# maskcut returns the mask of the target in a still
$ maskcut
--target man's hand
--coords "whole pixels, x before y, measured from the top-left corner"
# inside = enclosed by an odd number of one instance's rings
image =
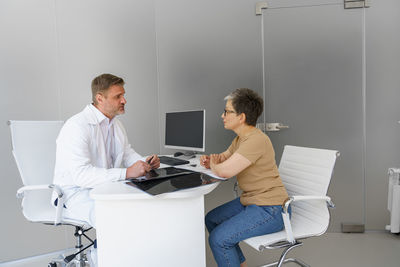
[[[127,168],[126,173],[126,179],[132,178],[136,178],[144,175],[151,170],[151,168],[149,164],[145,162],[141,161],[138,161],[134,163],[134,164]]]
[[[200,165],[208,169],[210,169],[210,156],[206,155],[202,155],[200,158]]]
[[[160,167],[160,160],[157,155],[153,154],[154,155],[149,156],[146,158],[146,162],[150,165],[151,169],[156,169]]]

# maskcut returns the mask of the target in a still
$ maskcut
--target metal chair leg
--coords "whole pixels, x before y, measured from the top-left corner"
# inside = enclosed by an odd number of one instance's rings
[[[291,262],[298,264],[300,266],[305,267],[309,267],[311,266],[307,264],[303,261],[299,259],[292,258],[288,258],[283,261],[283,264]],[[259,267],[271,267],[276,266],[278,265],[278,261],[276,261],[276,262],[261,266]]]
[[[297,247],[302,245],[301,241],[288,247],[283,251],[279,260],[279,261],[264,265],[260,267],[274,267],[272,266],[282,267],[282,265],[289,262],[293,262],[303,267],[311,267],[300,259],[291,258],[285,259],[285,258],[289,251]]]
[[[300,243],[296,243],[290,246],[284,250],[278,262],[278,263],[277,267],[281,267],[284,262],[284,260],[288,252],[293,249],[297,247],[302,245],[302,243],[298,242]]]

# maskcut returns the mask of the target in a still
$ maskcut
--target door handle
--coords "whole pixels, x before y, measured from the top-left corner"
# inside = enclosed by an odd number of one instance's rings
[[[282,129],[287,129],[290,127],[286,125],[284,125],[281,123],[266,123],[266,131],[269,132],[280,131]]]

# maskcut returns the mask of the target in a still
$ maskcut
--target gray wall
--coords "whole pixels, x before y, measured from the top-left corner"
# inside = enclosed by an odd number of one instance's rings
[[[6,121],[10,119],[45,120],[51,120],[60,119],[56,64],[57,60],[56,53],[56,44],[54,18],[54,7],[51,1],[0,1],[0,90],[1,94],[0,103],[1,110],[0,117],[0,167],[2,171],[1,177],[2,185],[0,191],[0,209],[2,213],[0,225],[0,261],[39,253],[63,247],[67,241],[64,237],[64,230],[59,231],[40,225],[33,225],[27,222],[22,215],[19,202],[15,197],[16,190],[21,186],[20,178],[11,154],[10,135]],[[19,238],[23,238],[24,242]]]
[[[145,0],[139,1],[80,1],[76,0],[58,1],[0,0],[0,91],[2,96],[0,100],[1,111],[0,116],[0,162],[2,173],[2,185],[0,189],[0,205],[2,213],[0,224],[0,262],[69,247],[73,244],[73,237],[68,230],[29,223],[23,218],[19,202],[15,197],[16,190],[22,185],[11,153],[10,136],[6,121],[10,119],[19,120],[65,120],[82,109],[91,101],[90,82],[98,74],[107,72],[122,76],[126,82],[126,96],[128,103],[125,115],[121,117],[125,124],[132,144],[136,151],[142,154],[159,153],[159,128],[158,121],[155,23],[154,12],[154,1]]]
[[[121,117],[127,129],[131,143],[139,153],[146,154],[154,152],[169,153],[174,151],[164,149],[164,115],[166,111],[206,108],[206,153],[223,151],[231,141],[233,134],[224,130],[220,118],[224,105],[223,97],[237,87],[250,87],[262,93],[261,20],[255,14],[255,0],[184,1],[180,0],[95,1],[63,0],[0,0],[0,90],[2,94],[0,120],[0,166],[2,170],[2,185],[0,189],[0,205],[2,213],[0,224],[0,262],[55,250],[72,244],[69,231],[28,223],[23,217],[14,193],[22,185],[11,153],[9,130],[5,122],[10,119],[43,120],[65,119],[78,112],[90,101],[90,81],[95,75],[105,72],[115,73],[125,78],[128,104],[126,114]],[[398,71],[399,67],[399,2],[394,0],[373,1],[373,7],[366,12],[367,44],[367,121],[366,224],[369,229],[381,229],[390,219],[385,209],[387,192],[387,167],[399,166],[399,135],[400,106],[396,103],[400,96]],[[232,198],[232,180],[224,183],[205,198],[206,211]],[[333,197],[349,190],[347,185],[361,184],[360,178],[344,172],[337,172],[335,177],[339,182],[330,191]],[[358,201],[356,207],[341,205],[341,211],[334,213],[335,221],[347,221],[354,210],[364,209]],[[215,266],[208,250],[207,266]],[[254,255],[251,249],[245,246],[244,253]],[[344,142],[354,142],[353,138],[344,138]],[[24,236],[25,242],[20,242],[19,236]]]
[[[398,122],[400,118],[400,54],[399,50],[400,44],[400,2],[395,0],[386,0],[382,1],[373,1],[373,6],[366,10],[366,43],[367,55],[366,82],[367,86],[366,97],[367,132],[366,187],[366,229],[381,229],[389,222],[389,213],[386,208],[388,186],[387,169],[391,167],[400,167],[400,126]]]
[[[168,111],[202,109],[206,109],[206,153],[216,153],[225,149],[230,144],[233,134],[224,130],[221,117],[225,104],[223,98],[235,88],[246,87],[261,91],[262,85],[262,62],[260,56],[261,50],[259,24],[259,19],[254,14],[255,1],[232,0],[218,1],[172,0],[170,1],[156,1],[156,8],[158,67],[159,71],[159,102],[161,122],[160,123],[161,143],[164,143],[164,113]],[[162,149],[162,153],[169,153],[172,151]]]

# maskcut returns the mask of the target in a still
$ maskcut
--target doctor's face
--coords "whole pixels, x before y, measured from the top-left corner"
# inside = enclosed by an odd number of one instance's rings
[[[127,102],[124,96],[125,92],[124,87],[121,85],[112,85],[104,94],[100,94],[97,100],[98,100],[98,107],[101,112],[111,120],[113,118],[117,115],[123,114],[126,112],[125,111],[124,107]]]

